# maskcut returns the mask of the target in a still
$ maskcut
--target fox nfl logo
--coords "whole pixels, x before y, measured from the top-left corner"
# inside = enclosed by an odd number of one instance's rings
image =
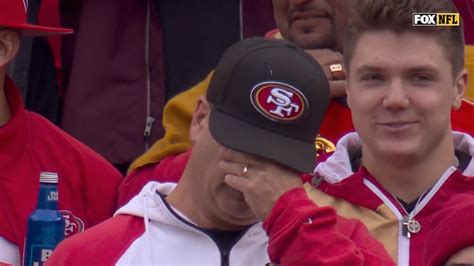
[[[412,19],[413,26],[459,26],[459,24],[460,18],[459,13],[414,13]]]

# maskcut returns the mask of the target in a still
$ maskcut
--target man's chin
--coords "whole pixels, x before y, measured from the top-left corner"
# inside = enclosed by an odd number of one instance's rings
[[[244,221],[249,220],[247,221],[252,221],[257,219],[255,215],[248,205],[245,203],[241,204],[233,204],[228,206],[225,209],[229,216],[232,216],[234,219]]]
[[[379,159],[385,158],[388,161],[399,164],[410,164],[417,160],[420,156],[420,153],[418,148],[412,146],[408,146],[401,144],[398,145],[400,146],[392,146],[392,147],[388,145],[382,148],[380,152],[379,153]]]
[[[333,49],[334,45],[334,39],[325,37],[318,33],[314,32],[299,32],[291,35],[290,40],[300,47],[307,50],[312,49]]]
[[[258,222],[258,218],[250,211],[250,213],[243,213],[237,212],[230,214],[232,215],[232,219],[236,225],[244,226],[253,224]]]

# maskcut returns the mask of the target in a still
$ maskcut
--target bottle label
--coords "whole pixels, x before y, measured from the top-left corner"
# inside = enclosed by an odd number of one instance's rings
[[[53,250],[53,247],[48,247],[36,245],[33,245],[31,251],[32,265],[35,266],[43,266],[52,254]]]
[[[49,191],[47,198],[48,201],[58,201],[58,192],[56,191]]]

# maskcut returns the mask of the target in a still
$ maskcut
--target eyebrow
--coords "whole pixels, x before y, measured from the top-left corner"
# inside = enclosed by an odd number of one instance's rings
[[[355,71],[356,74],[360,74],[364,72],[382,72],[385,70],[381,67],[379,67],[371,65],[364,65],[360,67]]]
[[[427,65],[423,66],[414,67],[407,70],[410,72],[437,72],[437,69],[434,67]]]
[[[432,66],[428,65],[419,65],[421,66],[417,66],[402,70],[405,72],[410,72],[408,73],[417,72],[434,72],[434,73],[438,72],[436,68]],[[364,65],[360,67],[355,71],[356,74],[360,74],[364,72],[385,72],[386,70],[385,68],[372,65]]]

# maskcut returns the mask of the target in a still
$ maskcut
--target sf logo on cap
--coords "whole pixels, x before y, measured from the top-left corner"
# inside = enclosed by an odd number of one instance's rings
[[[271,120],[283,122],[290,122],[298,119],[307,111],[307,100],[301,92],[295,88],[287,84],[276,82],[263,82],[254,87],[251,92],[251,100],[254,107],[263,115]]]

